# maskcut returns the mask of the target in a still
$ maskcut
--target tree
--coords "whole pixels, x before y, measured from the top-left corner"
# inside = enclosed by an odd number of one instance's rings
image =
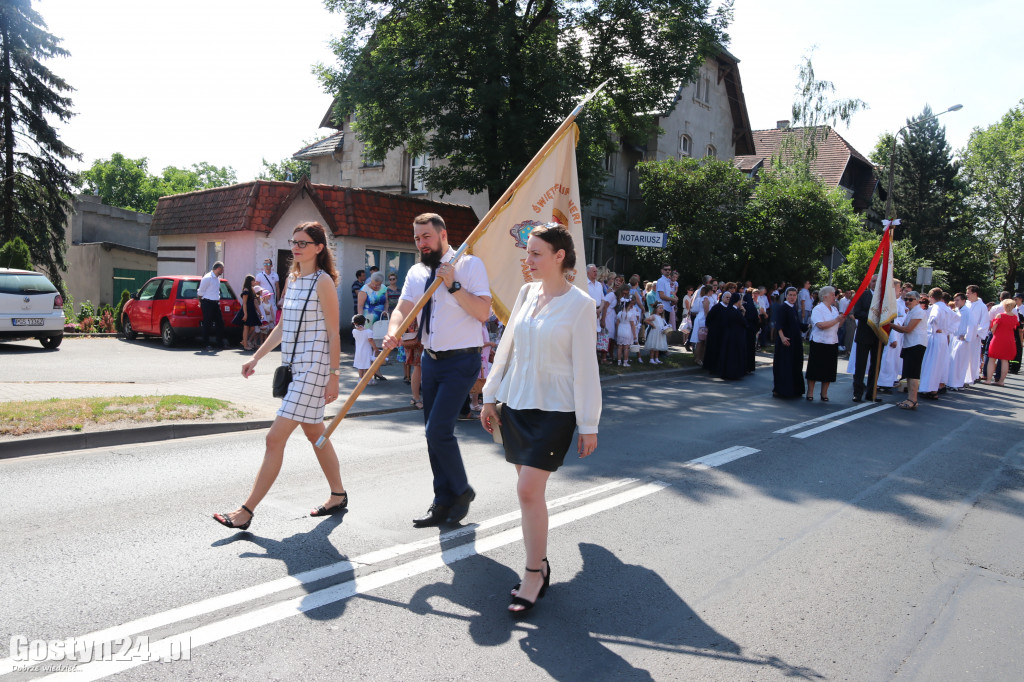
[[[73,183],[73,175],[65,165],[65,161],[81,159],[80,155],[61,141],[50,120],[67,122],[72,115],[72,100],[63,94],[72,91],[72,87],[43,64],[41,60],[69,55],[60,45],[60,39],[47,32],[44,19],[31,8],[30,0],[0,0],[0,154],[3,164],[0,174],[0,244],[19,237],[27,244],[36,265],[45,268],[53,281],[60,286],[62,270],[66,268],[65,249],[66,210]]]
[[[975,128],[963,153],[963,166],[970,193],[969,200],[977,216],[979,230],[995,243],[1005,264],[1001,285],[1007,290],[1015,290],[1024,246],[1024,99],[1004,115],[1001,120],[985,129]]]
[[[264,158],[261,160],[263,168],[257,176],[257,179],[264,180],[287,181],[298,181],[303,177],[311,177],[311,166],[309,161],[301,161],[297,159],[289,158],[282,159],[279,163],[270,163]]]
[[[159,177],[148,173],[148,158],[130,159],[116,151],[109,159],[97,159],[89,169],[79,174],[79,183],[83,192],[99,195],[103,204],[146,213],[154,213],[159,197],[227,185],[237,182],[235,172],[231,167],[217,167],[205,162],[196,163],[189,169],[182,169],[172,166],[165,167]]]
[[[580,120],[578,167],[583,202],[599,190],[605,176],[602,163],[617,134],[643,141],[652,132],[650,112],[668,110],[680,85],[694,80],[700,65],[727,36],[723,33],[733,10],[729,0],[710,10],[711,0],[598,0],[586,3],[569,0],[389,0],[326,0],[327,8],[345,15],[345,30],[333,45],[339,62],[335,68],[320,65],[315,69],[325,88],[336,96],[335,121],[354,113],[354,125],[370,159],[382,159],[388,150],[405,144],[411,155],[426,153],[445,162],[433,166],[424,174],[428,188],[448,194],[458,188],[472,192],[488,191],[492,202],[505,190],[583,94],[610,78],[606,97],[589,105]]]
[[[27,270],[33,270],[34,268],[32,263],[30,250],[27,244],[20,237],[16,237],[0,247],[0,267]]]
[[[853,241],[847,252],[846,261],[834,271],[834,281],[837,288],[844,289],[857,289],[861,283],[876,252],[882,236],[863,232]],[[893,263],[894,277],[902,282],[914,284],[917,276],[917,269],[921,267],[933,267],[932,261],[919,256],[915,245],[909,238],[893,239]],[[933,269],[933,285],[945,289],[949,287],[947,273],[940,269]]]

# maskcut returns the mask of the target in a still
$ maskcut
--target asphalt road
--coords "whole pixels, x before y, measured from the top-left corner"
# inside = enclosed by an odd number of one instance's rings
[[[191,644],[190,660],[138,664],[136,660],[83,663],[67,679],[180,680],[236,679],[503,680],[998,680],[1021,679],[1024,651],[1024,438],[1020,406],[1024,380],[1012,376],[1005,388],[976,388],[912,411],[848,402],[849,377],[833,387],[831,404],[770,399],[770,370],[736,384],[686,377],[661,382],[607,387],[598,452],[586,460],[572,459],[550,482],[552,589],[527,618],[513,621],[504,610],[523,561],[512,468],[475,422],[459,423],[460,438],[477,499],[461,528],[415,530],[409,522],[430,503],[430,477],[418,412],[347,421],[334,435],[351,499],[349,513],[321,521],[305,516],[328,492],[307,444],[297,436],[289,443],[283,472],[247,533],[228,531],[209,516],[235,507],[248,491],[262,452],[262,434],[249,433],[0,461],[0,658],[0,681],[39,677],[40,672],[13,672],[11,637],[42,640],[90,636],[103,642],[148,634],[152,653],[168,652],[172,641]]]

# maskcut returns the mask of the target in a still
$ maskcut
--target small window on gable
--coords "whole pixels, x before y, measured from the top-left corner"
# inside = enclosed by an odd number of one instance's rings
[[[429,167],[429,155],[422,154],[417,156],[410,158],[410,169],[408,191],[411,193],[426,193],[425,180],[422,173]]]
[[[717,151],[714,145],[709,144],[707,147],[705,156],[708,158],[717,158]]]
[[[688,135],[682,134],[679,139],[679,152],[680,158],[692,156],[692,140]]]
[[[703,81],[702,97],[699,96],[698,99],[702,99],[703,102],[708,103],[710,102],[710,78],[706,77],[703,77],[699,80]]]

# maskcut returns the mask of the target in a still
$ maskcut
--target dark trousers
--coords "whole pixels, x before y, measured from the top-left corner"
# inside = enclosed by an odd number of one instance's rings
[[[853,380],[853,391],[854,397],[870,396],[873,392],[876,378],[875,371],[876,357],[878,349],[878,338],[873,335],[862,340],[856,338],[856,349],[855,368]],[[864,381],[865,369],[868,374],[868,382]]]
[[[203,330],[204,345],[210,345],[210,333],[212,327],[215,331],[218,345],[222,345],[224,338],[224,330],[223,319],[220,310],[220,302],[206,299],[201,299],[201,309],[203,316],[202,326]]]
[[[458,443],[454,433],[456,419],[480,371],[481,365],[481,353],[461,354],[435,360],[424,351],[421,360],[421,395],[424,406],[425,433],[430,464],[433,473],[434,505],[450,506],[458,496],[467,491],[469,484]]]

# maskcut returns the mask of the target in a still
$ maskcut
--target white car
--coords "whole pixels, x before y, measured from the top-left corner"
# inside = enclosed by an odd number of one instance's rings
[[[65,320],[62,297],[54,285],[41,273],[0,267],[0,341],[37,338],[46,349],[55,349],[62,343]]]

